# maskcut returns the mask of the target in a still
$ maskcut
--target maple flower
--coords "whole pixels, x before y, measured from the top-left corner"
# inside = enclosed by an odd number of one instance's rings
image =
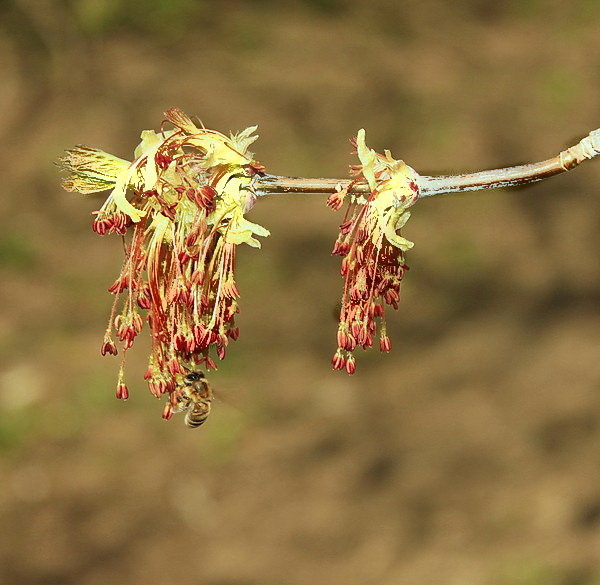
[[[163,416],[169,419],[178,401],[183,374],[197,368],[216,369],[216,360],[224,359],[230,340],[238,339],[239,331],[235,324],[239,294],[234,272],[237,246],[243,243],[259,248],[261,243],[254,236],[269,236],[269,231],[243,217],[256,201],[253,185],[254,177],[265,169],[247,151],[255,139],[256,125],[229,137],[197,125],[180,110],[173,108],[164,113],[173,130],[143,131],[131,163],[97,149],[80,146],[68,151],[60,163],[67,176],[62,185],[68,190],[90,193],[111,189],[109,196],[95,215],[91,228],[99,234],[128,234],[122,271],[108,290],[116,296],[101,350],[102,355],[118,353],[116,339],[120,342],[122,357],[116,393],[118,398],[127,398],[129,393],[124,381],[124,356],[147,322],[151,333],[152,346],[145,376],[151,392],[158,397],[169,395]]]
[[[327,204],[335,210],[339,210],[347,200],[348,206],[332,253],[342,256],[341,274],[344,279],[344,287],[337,338],[338,347],[332,359],[333,368],[353,374],[356,367],[353,352],[359,345],[366,349],[373,345],[374,338],[378,332],[380,351],[387,352],[391,351],[391,341],[387,334],[385,318],[385,305],[397,309],[400,298],[400,285],[407,268],[403,253],[413,247],[413,243],[401,236],[399,232],[411,216],[408,208],[419,198],[418,173],[402,161],[393,159],[389,150],[382,155],[367,147],[365,141],[365,131],[360,129],[354,142],[361,165],[352,166],[355,176],[352,182],[329,197]],[[352,186],[365,180],[371,189],[369,194],[352,194]]]

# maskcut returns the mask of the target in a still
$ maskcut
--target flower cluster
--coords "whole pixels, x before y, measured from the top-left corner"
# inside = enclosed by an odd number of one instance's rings
[[[238,339],[239,331],[235,324],[239,294],[234,274],[237,245],[244,243],[254,247],[261,247],[255,236],[269,236],[266,229],[245,219],[244,214],[254,205],[253,179],[265,169],[246,150],[256,138],[254,126],[232,137],[200,127],[177,108],[164,112],[173,129],[156,132],[149,130],[143,132],[132,163],[95,149],[79,146],[67,152],[61,163],[67,175],[63,185],[68,190],[90,193],[111,189],[111,193],[94,217],[92,228],[99,234],[128,234],[125,259],[120,275],[108,290],[116,296],[100,353],[116,355],[118,341],[123,355],[117,386],[117,398],[127,399],[129,393],[124,378],[124,357],[147,321],[151,332],[152,346],[146,376],[151,393],[158,397],[169,395],[163,416],[168,419],[178,404],[183,375],[198,368],[216,369],[215,358],[224,359],[230,340]]]
[[[342,257],[341,274],[345,280],[337,339],[338,348],[332,359],[333,369],[346,370],[350,375],[355,372],[356,364],[353,352],[359,345],[365,349],[372,346],[379,322],[379,347],[382,352],[390,352],[391,341],[387,334],[384,308],[387,304],[397,310],[400,297],[400,285],[407,268],[404,259],[404,252],[412,247],[413,243],[402,237],[399,232],[409,219],[411,213],[406,209],[417,201],[419,194],[417,173],[402,161],[393,159],[389,150],[382,156],[365,145],[365,131],[360,129],[354,142],[361,165],[352,166],[356,178],[328,198],[327,204],[335,210],[339,210],[347,200],[348,207],[332,252]],[[357,183],[367,181],[371,193],[364,195],[352,193],[352,189]]]

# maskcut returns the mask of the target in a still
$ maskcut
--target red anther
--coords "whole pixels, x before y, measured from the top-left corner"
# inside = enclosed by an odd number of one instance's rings
[[[161,392],[159,387],[155,381],[154,380],[150,380],[149,382],[148,380],[148,386],[150,391],[152,395],[158,398],[160,398],[162,393]]]
[[[151,305],[151,293],[150,289],[148,285],[144,285],[139,294],[137,298],[137,303],[140,308],[145,310],[150,309]]]
[[[196,341],[196,343],[201,344],[202,341],[207,330],[205,326],[202,324],[197,324],[193,326],[193,334]]]
[[[197,231],[193,231],[188,234],[185,239],[185,244],[187,247],[191,247],[195,245],[198,239],[198,233]]]
[[[158,167],[162,169],[167,169],[171,162],[172,162],[172,158],[171,157],[160,152],[157,152],[155,156],[155,162]]]
[[[203,270],[198,269],[193,272],[191,279],[191,283],[195,285],[201,286],[204,280],[205,273],[204,270]]]
[[[209,212],[215,209],[215,200],[217,192],[214,188],[208,185],[204,185],[198,190],[194,192],[194,198],[193,200],[199,207],[204,209]]]
[[[346,235],[350,232],[352,224],[352,221],[349,220],[344,222],[339,226],[341,235]]]
[[[181,267],[184,267],[186,263],[191,259],[190,255],[185,251],[182,251],[178,252],[177,257],[179,263]]]
[[[346,360],[342,354],[340,350],[338,350],[334,355],[332,358],[331,362],[333,367],[333,369],[338,370],[344,369],[346,365]]]
[[[122,292],[129,287],[129,279],[127,275],[120,277],[106,290],[114,294],[118,294]]]
[[[349,252],[351,247],[349,243],[350,242],[345,241],[340,244],[339,250],[339,254],[342,255],[347,255]]]
[[[205,361],[207,369],[211,369],[216,370],[217,368],[217,366],[213,359],[209,356],[207,356]]]
[[[111,225],[112,224],[103,217],[96,216],[92,223],[92,230],[96,233],[100,235],[105,235],[108,231]],[[98,213],[97,211],[93,213]]]
[[[116,394],[117,399],[120,399],[125,400],[129,398],[129,392],[127,386],[123,383],[121,382],[117,385]]]
[[[186,288],[187,289],[181,289],[180,296],[180,300],[181,302],[189,307],[193,307],[194,303],[194,298],[190,290]]]
[[[173,358],[168,361],[167,366],[168,371],[173,375],[182,374],[184,373],[184,370],[180,363],[177,359]]]
[[[195,340],[197,348],[197,349],[202,350],[207,349],[210,344],[210,335],[208,331],[206,331],[202,334],[197,336],[195,334]]]
[[[223,287],[223,295],[227,298],[232,299],[239,298],[240,294],[236,284],[232,279],[226,282]]]
[[[118,352],[116,346],[112,340],[108,338],[105,338],[104,342],[101,348],[101,355],[104,356],[108,354],[113,355],[117,355]]]
[[[136,335],[135,330],[132,325],[127,323],[122,317],[118,322],[117,329],[117,334],[120,340],[123,341],[129,339],[133,339]],[[115,318],[115,324],[117,324],[117,320]]]
[[[345,367],[347,372],[347,373],[351,375],[355,373],[356,367],[355,362],[355,358],[351,355],[346,361]]]
[[[166,381],[163,384],[162,388],[163,393],[173,393],[175,389],[176,384],[174,378],[171,377]]]
[[[208,213],[212,212],[216,208],[216,204],[214,200],[206,200],[205,198],[204,208]]]
[[[245,167],[245,169],[248,173],[250,177],[251,176],[255,174],[264,174],[266,171],[266,167],[256,160],[252,160],[250,164]]]
[[[356,339],[351,335],[347,335],[346,338],[346,342],[344,346],[339,346],[348,351],[353,351],[355,348],[357,344]]]
[[[347,255],[350,249],[349,243],[339,238],[334,245],[334,247],[331,253],[337,255],[343,256]]]
[[[340,272],[341,276],[345,276],[347,274],[349,267],[349,263],[347,257],[344,257],[341,264]]]
[[[175,211],[177,207],[178,203],[171,203],[173,204],[163,205],[160,210],[160,213],[172,221],[174,221],[176,216]]]
[[[358,301],[362,299],[363,297],[363,293],[367,291],[362,290],[359,286],[353,286],[350,292],[350,296],[353,301]]]
[[[181,352],[186,350],[186,345],[187,345],[185,336],[183,334],[179,333],[177,334],[176,334],[173,340],[174,345],[176,349],[177,350]]]
[[[144,377],[145,380],[149,380],[153,377],[153,373],[151,367],[148,367],[145,372]]]
[[[138,296],[138,297],[136,301],[139,308],[142,309],[146,310],[150,309],[151,305],[150,299],[144,296]]]
[[[171,405],[172,404],[166,403],[163,410],[162,414],[162,418],[166,420],[168,420],[172,418],[173,414],[173,409]]]
[[[209,185],[203,185],[200,190],[207,201],[211,201],[215,199],[217,192],[214,188]]]
[[[140,314],[136,312],[136,313],[133,314],[132,321],[132,325],[136,334],[136,335],[140,333],[143,327],[143,321]]]
[[[234,341],[238,339],[239,335],[239,328],[235,327],[233,328],[232,328],[227,331],[227,335]]]
[[[221,345],[217,345],[217,355],[220,360],[222,360],[224,359],[226,354],[226,350],[225,346]]]
[[[397,291],[393,289],[389,288],[388,288],[384,294],[383,297],[386,303],[391,305],[398,302],[400,297]]]
[[[356,338],[359,345],[363,345],[366,343],[368,335],[367,332],[366,327],[362,326],[361,326],[358,331]]]
[[[367,230],[363,227],[361,227],[356,230],[355,239],[356,242],[361,243],[365,241],[368,235]]]
[[[234,301],[226,307],[225,311],[224,318],[226,322],[230,322],[233,318],[235,314],[239,312],[239,308],[237,304],[238,303]]]
[[[363,264],[364,260],[364,246],[358,244],[355,248],[355,257],[356,261],[359,265]]]
[[[203,208],[205,207],[205,199],[200,191],[189,189],[187,192],[188,197],[192,200],[192,202],[196,204],[198,207]]]
[[[380,351],[383,352],[388,352],[390,351],[392,346],[391,341],[391,339],[386,335],[382,335],[380,338]]]
[[[120,212],[114,213],[112,226],[110,229],[111,232],[121,235],[125,234],[129,226],[131,226],[133,222],[129,216]]]
[[[341,328],[338,328],[337,337],[337,341],[338,347],[343,348],[344,348],[347,342],[347,335],[345,331]]]
[[[382,317],[384,314],[384,310],[383,306],[379,304],[375,304],[374,307],[373,312],[373,316],[376,317]]]
[[[343,191],[339,192],[336,192],[330,195],[327,200],[327,205],[333,209],[334,211],[338,211],[343,206],[344,202],[344,197],[346,193]]]

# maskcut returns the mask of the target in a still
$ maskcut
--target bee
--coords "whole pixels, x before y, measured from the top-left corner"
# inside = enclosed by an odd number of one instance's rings
[[[183,378],[183,382],[179,389],[180,395],[179,402],[174,412],[186,411],[185,420],[185,424],[191,428],[196,428],[202,425],[209,416],[211,408],[211,402],[213,398],[213,392],[203,372],[199,371],[189,371]]]

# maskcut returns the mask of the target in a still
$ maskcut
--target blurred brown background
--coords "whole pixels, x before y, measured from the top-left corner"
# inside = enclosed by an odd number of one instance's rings
[[[329,370],[336,328],[333,315],[340,292],[339,259],[329,256],[341,217],[325,207],[323,196],[283,196],[259,201],[250,217],[273,231],[261,250],[240,249],[238,275],[242,292],[241,337],[212,381],[225,397],[204,428],[190,432],[179,417],[166,424],[160,417],[161,406],[143,384],[144,342],[133,348],[128,370],[132,398],[124,405],[113,398],[117,361],[100,357],[98,351],[112,299],[106,291],[122,264],[119,238],[93,235],[89,215],[103,199],[62,192],[53,162],[64,148],[83,142],[129,158],[142,129],[159,127],[163,110],[175,105],[225,133],[260,124],[256,155],[274,174],[344,177],[353,160],[347,140],[362,126],[372,148],[387,148],[423,173],[461,172],[538,160],[555,154],[600,124],[600,4],[595,0],[362,2],[340,0],[228,2],[181,0],[3,0],[0,4],[1,311],[0,316],[0,583],[8,585],[332,585],[599,585],[600,579],[600,265],[598,261],[600,163],[593,161],[566,175],[523,189],[434,198],[418,203],[404,235],[415,241],[400,311],[390,315],[393,354],[361,353],[354,378]]]

